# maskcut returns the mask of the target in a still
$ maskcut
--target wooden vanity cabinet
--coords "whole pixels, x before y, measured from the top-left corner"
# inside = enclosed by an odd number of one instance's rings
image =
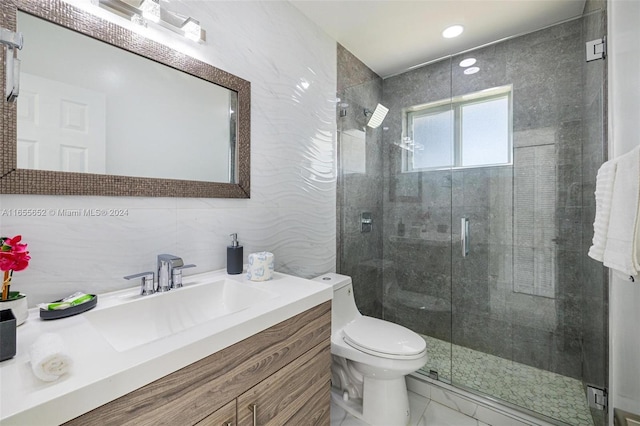
[[[329,301],[308,310],[132,392],[65,423],[70,426],[94,424],[109,425],[251,426],[258,425],[330,425],[330,364],[331,302]]]

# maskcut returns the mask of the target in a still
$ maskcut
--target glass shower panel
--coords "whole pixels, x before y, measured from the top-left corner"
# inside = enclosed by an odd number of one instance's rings
[[[584,361],[602,362],[602,355],[584,345],[593,332],[585,327],[585,291],[592,289],[601,297],[592,299],[595,312],[603,312],[601,274],[596,273],[588,286],[581,266],[587,259],[591,222],[585,216],[593,202],[594,177],[602,157],[602,135],[591,143],[596,152],[588,152],[586,127],[590,120],[585,115],[585,99],[589,97],[585,81],[584,42],[584,19],[578,19],[454,57],[452,63],[452,91],[454,97],[502,86],[511,86],[512,100],[507,113],[512,163],[499,166],[484,166],[454,170],[452,185],[453,200],[452,223],[458,223],[463,218],[469,218],[470,238],[469,256],[462,256],[459,240],[460,231],[454,228],[452,268],[452,383],[486,394],[546,417],[572,425],[591,425],[593,421],[584,392]],[[494,114],[472,129],[461,124],[462,132],[475,132],[477,141],[491,151],[496,138],[483,132],[504,127],[505,114]],[[480,71],[469,75],[457,64],[469,57],[475,58]],[[605,320],[601,314],[597,322],[601,327]],[[603,116],[594,117],[595,122],[603,123]],[[597,92],[590,97],[598,104]],[[602,348],[607,340],[597,339]],[[602,88],[602,73],[597,87]]]
[[[427,67],[420,68],[384,80],[383,104],[390,108],[383,133],[384,177],[384,241],[383,318],[405,326],[425,337],[429,353],[427,365],[420,371],[449,382],[451,375],[451,195],[454,120],[451,113],[450,62],[446,60]],[[432,113],[417,110],[426,104],[437,104]]]
[[[367,119],[364,110],[374,110],[381,99],[382,89],[382,80],[378,78],[346,87],[337,95],[340,99],[337,106],[338,140],[338,160],[339,164],[337,200],[338,236],[337,255],[338,261],[337,272],[352,277],[356,304],[362,314],[382,318],[382,289],[383,263],[382,240],[383,230],[382,195],[380,189],[382,185],[382,170],[381,143],[382,127],[375,129],[366,126]],[[372,226],[363,228],[361,221],[363,213],[370,214]]]
[[[583,96],[582,131],[583,140],[581,170],[582,194],[573,194],[574,198],[582,197],[582,232],[580,266],[582,272],[580,289],[582,300],[580,313],[582,361],[582,380],[585,386],[593,386],[600,389],[606,389],[608,384],[608,273],[602,264],[585,255],[588,251],[593,238],[593,226],[595,215],[595,199],[594,195],[597,170],[603,162],[607,160],[606,121],[606,60],[599,60],[581,64],[585,84]],[[606,34],[606,13],[601,10],[594,10],[583,16],[583,42],[601,38]],[[606,411],[591,409],[595,426],[605,425],[607,421]]]

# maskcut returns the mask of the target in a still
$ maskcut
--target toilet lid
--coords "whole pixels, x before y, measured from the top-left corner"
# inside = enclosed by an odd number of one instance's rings
[[[414,332],[400,325],[367,316],[363,316],[343,327],[343,337],[345,342],[351,346],[366,352],[395,357],[410,357],[422,354],[426,348],[426,341]]]

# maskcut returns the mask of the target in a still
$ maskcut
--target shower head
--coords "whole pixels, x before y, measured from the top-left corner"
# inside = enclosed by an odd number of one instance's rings
[[[389,109],[378,103],[374,111],[372,112],[366,108],[364,111],[365,116],[367,117],[371,116],[366,125],[372,128],[378,128],[388,113]]]

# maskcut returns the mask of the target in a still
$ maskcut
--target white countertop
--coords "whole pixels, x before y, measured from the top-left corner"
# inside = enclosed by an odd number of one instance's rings
[[[0,363],[0,425],[42,425],[63,423],[255,334],[332,298],[332,288],[326,284],[275,272],[272,280],[264,282],[246,281],[245,274],[229,275],[223,270],[184,277],[184,286],[204,280],[227,279],[273,292],[277,295],[241,311],[200,324],[183,331],[122,352],[116,351],[82,314],[63,319],[44,321],[40,319],[38,308],[30,309],[28,321],[17,328],[17,353],[14,358]],[[36,378],[32,371],[29,358],[29,346],[44,332],[56,333],[61,337],[73,362],[72,371],[53,382],[43,382]],[[96,311],[114,304],[125,295],[139,293],[139,286],[99,296]],[[157,294],[149,297],[163,297]]]

